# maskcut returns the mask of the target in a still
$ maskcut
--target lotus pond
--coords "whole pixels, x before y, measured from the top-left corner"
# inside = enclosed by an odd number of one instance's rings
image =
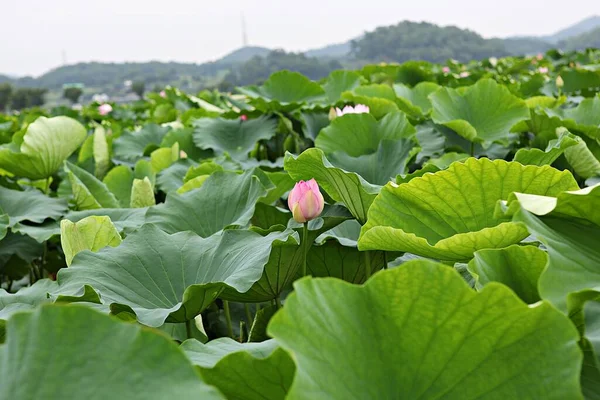
[[[0,115],[0,399],[439,399],[600,399],[600,51],[585,52],[436,65],[423,62],[371,65],[356,71],[336,71],[319,83],[290,71],[277,72],[261,85],[237,88],[234,94],[205,91],[192,96],[170,87],[133,104],[89,105],[78,111],[63,107]]]

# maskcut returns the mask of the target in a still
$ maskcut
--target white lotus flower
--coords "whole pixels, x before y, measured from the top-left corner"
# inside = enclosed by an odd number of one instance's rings
[[[338,108],[336,108],[336,113],[338,117],[342,116],[346,114],[354,114],[369,113],[370,111],[369,107],[365,105],[359,104],[358,104],[354,107],[350,106],[346,106],[342,109]]]

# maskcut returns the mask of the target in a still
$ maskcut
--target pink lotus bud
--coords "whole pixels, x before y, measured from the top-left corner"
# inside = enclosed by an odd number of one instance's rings
[[[184,150],[180,150],[179,157],[180,159],[184,159],[187,158],[187,154]]]
[[[549,70],[548,69],[547,67],[540,67],[539,69],[538,67],[538,72],[542,74],[547,74]]]
[[[319,190],[319,186],[314,178],[308,181],[301,181],[296,184],[288,196],[288,205],[293,214],[293,217],[296,222],[303,223],[316,218],[320,215],[324,207],[324,199]]]
[[[99,106],[98,109],[99,114],[103,116],[109,114],[113,109],[111,105],[107,103],[106,103]]]
[[[538,53],[536,57],[538,61],[539,60],[542,60],[544,56],[543,55],[542,53]]]
[[[365,105],[359,104],[358,103],[355,107],[349,106],[345,106],[342,111],[340,108],[336,108],[336,113],[338,117],[340,117],[347,114],[354,114],[369,113],[370,111],[369,107]]]
[[[247,121],[248,119],[249,118],[245,115],[241,115],[240,118],[241,121]]]
[[[459,74],[460,78],[465,78],[470,76],[470,73],[466,71],[464,71]]]
[[[159,95],[161,96],[159,97],[166,98],[166,93],[163,89],[162,91],[160,91]]]
[[[450,73],[450,68],[446,66],[445,65],[442,69],[443,73],[446,74]]]

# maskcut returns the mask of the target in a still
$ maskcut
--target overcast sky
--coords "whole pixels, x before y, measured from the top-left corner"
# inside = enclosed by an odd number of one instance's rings
[[[425,21],[471,29],[487,37],[502,37],[514,35],[540,35],[549,34],[594,14],[600,14],[600,0],[505,0],[497,1],[465,0],[425,0],[421,1],[397,0],[219,0],[0,0],[0,72],[15,75],[38,75],[63,64],[63,50],[67,62],[96,61],[110,62],[159,60],[164,61],[201,62],[216,59],[242,45],[241,14],[245,15],[249,44],[299,51],[348,40],[378,26],[394,24],[402,20]]]

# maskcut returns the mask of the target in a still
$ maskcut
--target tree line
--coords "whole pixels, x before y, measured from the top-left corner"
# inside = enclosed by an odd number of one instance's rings
[[[0,83],[0,112],[4,111],[9,107],[14,110],[20,110],[31,107],[42,106],[45,102],[45,95],[48,91],[48,89],[42,88],[16,88],[9,83]]]

